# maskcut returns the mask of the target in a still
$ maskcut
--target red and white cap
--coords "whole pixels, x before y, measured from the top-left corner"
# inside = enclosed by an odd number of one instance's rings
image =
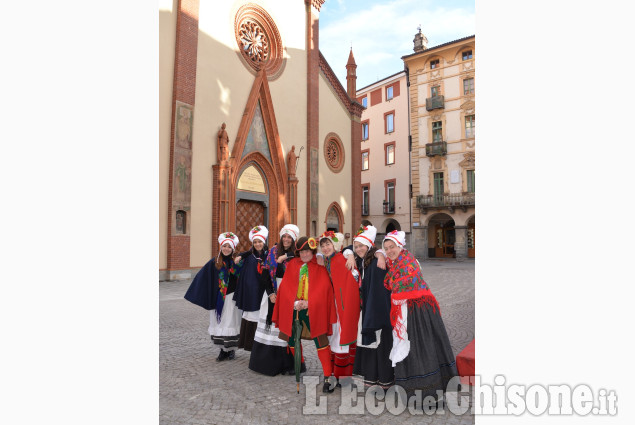
[[[266,243],[266,240],[268,236],[268,229],[264,226],[262,224],[251,229],[249,233],[249,239],[252,244],[255,238],[260,238],[262,241]]]
[[[377,230],[374,226],[370,225],[365,226],[361,226],[357,233],[356,237],[354,238],[354,242],[358,242],[363,244],[370,248],[374,247],[375,237],[376,239]]]
[[[292,238],[294,242],[298,240],[299,234],[299,227],[293,224],[287,224],[281,229],[280,234],[281,239],[283,235],[287,234]]]
[[[239,238],[234,233],[230,232],[226,232],[219,235],[218,240],[220,246],[222,246],[226,243],[228,242],[232,245],[232,249],[235,250],[239,242]]]
[[[396,230],[393,230],[385,236],[384,240],[382,242],[382,248],[384,248],[384,243],[385,245],[386,240],[390,240],[397,244],[399,246],[403,248],[405,244],[405,232]]]
[[[335,253],[340,252],[344,242],[344,236],[342,233],[331,231],[326,231],[318,238],[321,243],[322,239],[329,239],[332,243],[334,247]]]

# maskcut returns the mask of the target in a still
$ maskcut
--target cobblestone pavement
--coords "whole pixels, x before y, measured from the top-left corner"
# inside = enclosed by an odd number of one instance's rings
[[[261,375],[248,369],[249,353],[238,349],[234,360],[217,363],[218,348],[213,346],[207,331],[210,313],[182,298],[192,280],[160,283],[160,424],[221,424],[244,423],[250,424],[311,423],[327,421],[332,424],[383,424],[396,418],[386,408],[380,415],[374,415],[365,410],[365,414],[338,414],[343,389],[336,389],[334,393],[326,395],[321,392],[321,383],[317,388],[317,395],[326,401],[328,414],[303,414],[303,406],[307,405],[305,386],[301,384],[300,394],[296,394],[295,376],[279,376],[273,377]],[[438,300],[454,353],[458,354],[474,337],[474,261],[457,262],[453,260],[428,260],[422,263],[424,277]],[[453,414],[446,408],[443,413],[427,414],[420,411],[414,415],[407,409],[400,414],[399,423],[474,424],[474,416],[469,413],[459,416]],[[303,341],[308,375],[320,376],[321,368],[312,341]]]

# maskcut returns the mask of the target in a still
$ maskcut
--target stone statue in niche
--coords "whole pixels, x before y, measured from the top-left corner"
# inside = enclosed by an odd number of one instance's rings
[[[185,234],[185,212],[180,210],[176,212],[176,233],[179,234]]]
[[[287,155],[288,176],[291,177],[295,177],[297,164],[297,159],[298,157],[295,152],[295,145],[293,145],[290,152]]]
[[[226,130],[226,124],[222,122],[221,128],[217,135],[217,153],[218,163],[224,163],[228,161],[229,157],[229,149],[228,145],[229,141],[228,134]]]

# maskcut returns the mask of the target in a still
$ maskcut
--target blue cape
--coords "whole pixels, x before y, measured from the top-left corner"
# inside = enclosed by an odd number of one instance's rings
[[[233,263],[231,256],[222,256],[224,266],[219,270],[215,268],[215,259],[210,260],[196,275],[184,297],[187,300],[194,304],[209,310],[215,309],[218,321],[220,320],[224,304],[224,299],[221,294],[218,281],[222,272],[224,280],[228,285],[226,296],[234,291],[236,278],[234,275],[230,275],[229,271]],[[235,267],[237,273],[239,268]]]
[[[216,300],[218,292],[218,285],[213,283],[218,282],[218,274],[215,265],[215,259],[212,259],[200,270],[194,278],[189,288],[184,296],[185,299],[207,310],[213,310],[216,306]]]
[[[241,270],[239,275],[234,298],[237,308],[243,311],[248,312],[256,311],[260,310],[263,294],[265,290],[261,280],[269,277],[269,271],[266,267],[266,260],[268,251],[265,248],[260,255],[262,261],[261,268],[261,273],[258,272],[258,259],[253,255],[251,250],[240,255],[242,259]]]

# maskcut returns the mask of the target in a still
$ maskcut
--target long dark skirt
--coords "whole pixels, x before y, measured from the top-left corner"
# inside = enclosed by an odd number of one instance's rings
[[[395,383],[405,389],[408,396],[413,395],[415,390],[422,390],[422,399],[429,395],[436,396],[436,391],[441,390],[445,393],[447,385],[451,378],[458,375],[455,360],[445,326],[438,309],[434,310],[431,306],[425,303],[419,304],[409,301],[407,323],[408,338],[410,342],[410,351],[406,358],[395,365]]]
[[[290,370],[294,367],[293,358],[287,348],[273,345],[269,345],[261,343],[255,340],[252,347],[249,364],[249,369],[262,374],[270,376],[275,376],[286,371]]]
[[[382,329],[379,345],[375,348],[370,348],[357,346],[354,363],[353,373],[357,381],[362,380],[365,387],[378,385],[385,389],[391,387],[394,383],[395,376],[391,361],[389,357],[393,342],[392,333],[392,328]]]
[[[251,351],[253,346],[254,338],[257,327],[257,322],[252,322],[247,320],[243,318],[241,321],[240,333],[237,347],[245,350],[246,351]]]
[[[273,323],[267,324],[268,313],[273,307],[265,293],[262,300],[261,306],[249,362],[249,369],[270,376],[274,376],[293,368],[293,358],[290,353],[287,342],[279,338],[279,330]]]

